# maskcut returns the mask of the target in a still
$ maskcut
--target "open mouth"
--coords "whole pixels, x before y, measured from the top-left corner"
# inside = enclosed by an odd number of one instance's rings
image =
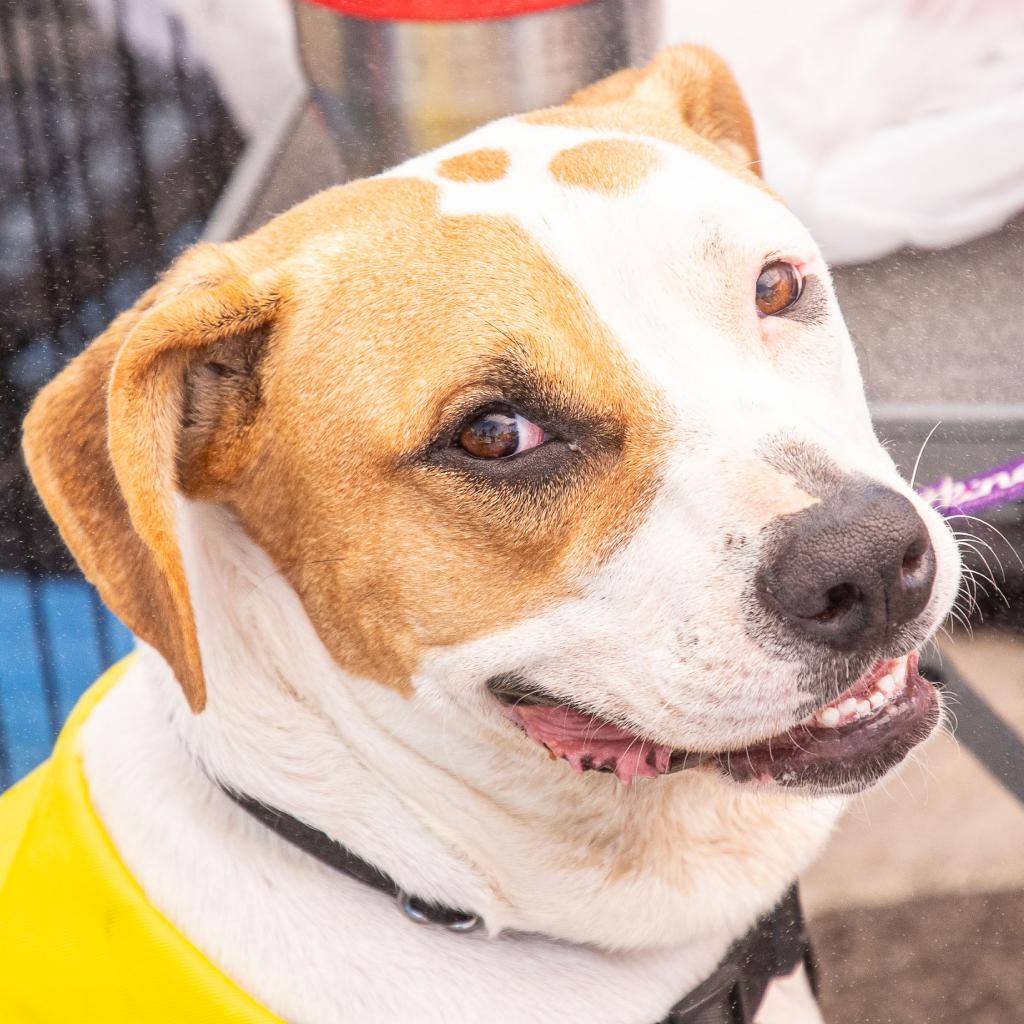
[[[736,750],[714,751],[679,750],[643,737],[638,731],[601,718],[511,677],[498,677],[488,685],[502,705],[503,714],[554,755],[567,761],[577,772],[594,771],[613,773],[626,786],[639,777],[652,777],[693,767],[714,767],[738,782],[758,782],[847,793],[865,788],[883,776],[934,730],[940,714],[935,687],[918,673],[918,653],[914,652],[899,659],[880,661],[835,700],[816,709],[788,731]]]

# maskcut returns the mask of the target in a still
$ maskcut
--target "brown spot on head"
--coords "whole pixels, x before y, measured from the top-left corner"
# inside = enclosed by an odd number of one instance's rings
[[[677,46],[661,51],[646,68],[621,71],[574,94],[566,105],[524,115],[523,120],[531,124],[567,126],[644,135],[681,145],[751,183],[761,185],[758,149],[752,119],[741,93],[725,62],[711,51],[698,46]]]
[[[651,145],[643,141],[617,138],[590,140],[558,153],[551,161],[549,171],[562,184],[604,193],[626,193],[636,188],[657,165],[659,155]]]
[[[509,155],[504,149],[480,149],[450,157],[441,162],[438,168],[438,174],[442,177],[457,182],[487,183],[499,180],[506,174],[509,164]]]

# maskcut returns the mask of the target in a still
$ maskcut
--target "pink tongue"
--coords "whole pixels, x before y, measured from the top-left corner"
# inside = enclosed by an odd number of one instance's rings
[[[529,736],[550,750],[554,755],[566,759],[578,773],[590,769],[610,768],[623,784],[628,786],[635,777],[655,777],[668,771],[672,751],[669,747],[640,739],[634,734],[594,717],[580,713],[564,706],[521,705],[504,709],[506,715],[526,730]]]

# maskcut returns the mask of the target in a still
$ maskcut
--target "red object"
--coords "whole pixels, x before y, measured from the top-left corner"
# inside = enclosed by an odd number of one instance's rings
[[[380,20],[442,21],[504,18],[578,5],[587,0],[306,0],[347,15]]]

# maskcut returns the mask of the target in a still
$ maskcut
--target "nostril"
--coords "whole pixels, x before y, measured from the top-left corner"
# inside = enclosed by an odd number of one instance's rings
[[[851,583],[842,583],[832,587],[825,592],[825,609],[812,617],[817,621],[824,623],[832,622],[853,608],[863,600],[863,596],[859,588]]]
[[[929,548],[929,543],[927,537],[917,536],[905,550],[901,563],[901,574],[905,582],[912,583],[922,567],[925,560],[925,556]]]

